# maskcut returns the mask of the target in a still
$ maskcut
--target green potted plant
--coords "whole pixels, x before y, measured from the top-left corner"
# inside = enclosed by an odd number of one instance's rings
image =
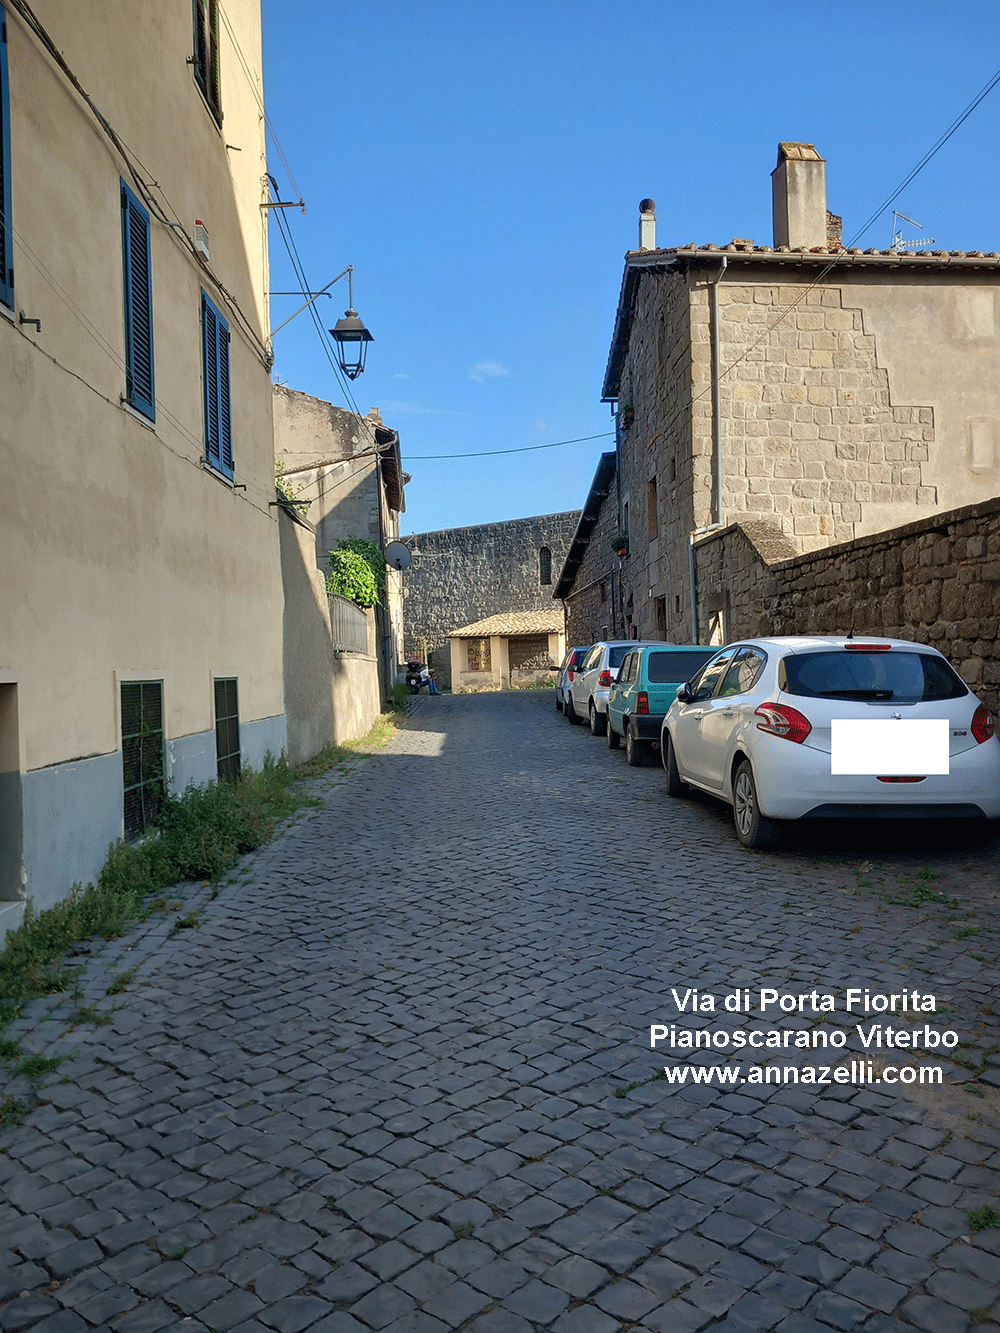
[[[628,430],[634,422],[634,410],[630,402],[621,408],[620,415],[621,426],[623,430]]]
[[[616,554],[622,557],[626,557],[629,552],[629,538],[627,532],[621,531],[612,539],[612,547]]]

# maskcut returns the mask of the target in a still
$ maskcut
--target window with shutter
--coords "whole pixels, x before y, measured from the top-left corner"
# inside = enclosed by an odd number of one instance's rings
[[[9,96],[7,47],[7,28],[5,10],[0,4],[0,302],[12,309],[14,304],[13,240],[11,214]]]
[[[121,180],[125,338],[126,402],[151,420],[155,420],[153,358],[153,337],[150,216],[132,190]]]
[[[205,438],[206,460],[214,468],[229,478],[234,476],[231,424],[229,351],[230,336],[228,323],[206,293],[202,291],[203,370],[205,409]]]
[[[219,21],[218,0],[193,0],[194,48],[192,64],[196,82],[201,90],[217,122],[221,125],[222,119],[219,44]]]

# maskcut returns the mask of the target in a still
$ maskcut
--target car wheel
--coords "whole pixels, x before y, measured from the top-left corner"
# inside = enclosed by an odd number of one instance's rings
[[[617,750],[621,742],[621,737],[615,730],[609,714],[607,720],[607,740],[608,748],[612,750]]]
[[[737,769],[733,785],[733,799],[734,820],[739,843],[749,849],[761,851],[774,849],[779,843],[781,830],[779,822],[761,815],[751,766],[748,760],[743,760]]]
[[[687,784],[680,778],[675,756],[673,744],[668,734],[664,731],[661,743],[661,757],[666,776],[666,789],[668,796],[675,798],[683,797],[687,791]]]
[[[571,725],[579,725],[581,721],[580,717],[576,714],[571,695],[568,694],[565,701],[564,708],[564,715]]]
[[[644,762],[644,746],[633,734],[630,729],[625,734],[626,758],[628,765],[633,767],[642,766]]]
[[[607,726],[607,719],[606,715],[599,713],[592,699],[589,709],[591,734],[595,736],[603,735]]]

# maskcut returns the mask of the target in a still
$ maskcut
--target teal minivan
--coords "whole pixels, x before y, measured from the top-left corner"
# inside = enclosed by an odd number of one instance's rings
[[[692,678],[719,650],[719,646],[663,645],[637,647],[628,653],[622,662],[617,681],[611,687],[608,703],[607,737],[609,749],[618,749],[624,737],[628,764],[632,766],[640,766],[652,745],[658,745],[663,718],[676,697],[677,688]]]

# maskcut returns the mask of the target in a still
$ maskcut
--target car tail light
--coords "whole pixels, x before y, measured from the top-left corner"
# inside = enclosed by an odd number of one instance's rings
[[[860,643],[850,642],[844,644],[845,650],[852,651],[877,652],[891,650],[891,644]]]
[[[757,729],[767,733],[799,743],[803,742],[813,729],[808,719],[794,708],[780,703],[765,703],[757,708],[754,715],[762,720],[757,723]]]
[[[974,714],[970,729],[977,743],[984,743],[995,735],[995,724],[993,716],[985,705],[980,704]]]
[[[572,682],[574,678],[574,671],[571,669],[569,669],[567,675],[568,673],[568,682]]]
[[[920,782],[925,780],[925,776],[907,776],[897,775],[895,776],[879,776],[877,780],[884,783],[913,783]]]
[[[613,678],[610,670],[605,670],[599,673],[597,681],[598,687],[610,687],[613,683]]]
[[[636,714],[648,715],[649,709],[648,693],[643,691],[638,693],[636,703]]]

